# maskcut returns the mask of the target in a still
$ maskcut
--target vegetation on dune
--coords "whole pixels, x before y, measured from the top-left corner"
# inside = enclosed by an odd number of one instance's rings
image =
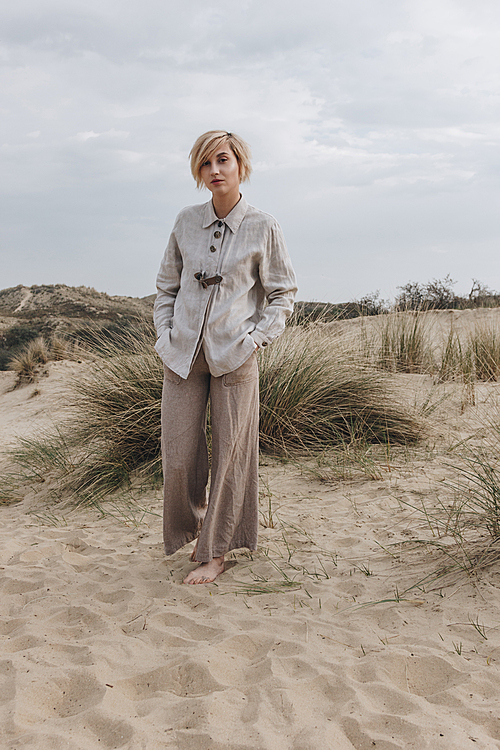
[[[500,305],[500,295],[476,279],[473,279],[470,292],[466,297],[455,294],[454,289],[456,282],[451,279],[450,274],[441,279],[434,279],[428,283],[410,282],[397,288],[400,290],[394,302],[394,311],[417,311],[455,309],[459,310],[466,309],[475,309],[479,307],[496,307]]]
[[[138,472],[151,480],[160,479],[160,414],[163,371],[161,362],[152,349],[153,338],[146,330],[124,335],[120,343],[103,341],[99,356],[72,386],[73,401],[67,420],[56,434],[39,439],[24,440],[12,455],[22,481],[36,480],[49,475],[57,479],[57,491],[62,494],[71,493],[79,500],[92,501],[129,482],[132,472]],[[270,348],[260,353],[261,415],[260,430],[262,450],[275,455],[297,451],[318,452],[328,447],[355,441],[403,443],[416,440],[422,430],[417,418],[395,400],[388,377],[354,358],[352,352],[333,342],[322,327],[312,326],[308,329],[290,329]]]
[[[472,383],[476,381],[495,382],[500,378],[500,332],[498,328],[490,324],[477,323],[474,327],[464,335],[461,338],[451,326],[441,352],[441,357],[437,367],[438,380],[442,382],[449,380],[461,380],[467,383]]]
[[[9,363],[15,355],[19,353],[31,340],[41,337],[42,326],[32,321],[29,322],[16,324],[7,329],[0,334],[0,370],[5,370],[9,368]]]
[[[45,341],[41,336],[31,341],[16,355],[10,360],[9,367],[17,373],[16,387],[26,383],[34,383],[42,366],[46,364],[49,360],[49,351]]]
[[[474,403],[476,382],[496,382],[500,377],[500,329],[491,323],[478,322],[465,333],[455,329],[453,321],[441,339],[432,331],[433,319],[426,311],[407,309],[380,317],[372,326],[354,324],[352,329],[325,324],[335,311],[318,308],[311,316],[304,307],[273,346],[260,351],[260,449],[271,455],[314,456],[319,465],[311,474],[329,481],[333,477],[348,478],[356,471],[375,477],[381,475],[373,460],[374,452],[388,450],[392,445],[414,443],[423,433],[423,417],[395,397],[393,373],[419,373],[431,375],[436,383],[454,381],[463,384],[467,403]],[[161,483],[160,418],[163,366],[153,349],[154,332],[150,321],[132,324],[122,322],[82,329],[78,344],[64,337],[35,338],[29,329],[17,333],[26,340],[11,362],[19,385],[35,381],[50,360],[88,356],[88,364],[72,384],[66,419],[53,434],[22,440],[11,454],[12,472],[1,479],[0,499],[14,499],[21,485],[47,481],[54,497],[78,504],[97,504],[112,491],[129,485],[135,476],[152,483]],[[455,493],[454,499],[435,508],[411,506],[412,515],[421,513],[433,536],[419,542],[442,552],[444,562],[435,577],[462,570],[469,574],[500,559],[500,426],[491,423],[494,440],[472,452],[462,449],[455,466],[456,478],[447,484]]]
[[[494,382],[500,378],[500,328],[493,323],[476,322],[468,331],[458,333],[452,319],[448,330],[444,335],[435,331],[436,322],[428,312],[405,311],[394,313],[381,317],[376,326],[363,330],[364,339],[360,341],[359,355],[381,368],[391,372],[427,374],[433,376],[438,383],[453,380],[472,385],[477,381]]]
[[[330,337],[324,330],[313,327],[307,331],[290,329],[268,349],[261,353],[261,413],[260,432],[262,449],[272,452],[286,452],[296,449],[317,450],[362,439],[368,442],[384,442],[401,443],[415,441],[421,432],[416,417],[395,400],[387,378],[366,364],[348,347]]]
[[[42,337],[48,342],[56,336],[76,342],[90,339],[94,330],[100,330],[110,338],[117,336],[124,327],[134,327],[142,317],[151,315],[152,299],[148,298],[143,299],[123,297],[114,297],[87,287],[70,287],[60,284],[25,287],[20,285],[13,288],[0,290],[0,340],[0,370],[9,369],[9,363],[31,339]]]
[[[31,341],[9,360],[9,369],[15,371],[17,376],[14,388],[36,382],[39,376],[45,371],[44,366],[50,361],[58,361],[66,359],[76,359],[83,355],[74,342],[61,337],[55,336],[48,339],[39,337]]]
[[[404,312],[384,317],[380,332],[380,348],[378,356],[378,362],[383,369],[395,372],[416,373],[429,372],[432,367],[432,348],[431,344],[428,319],[422,313]]]
[[[453,492],[453,498],[439,499],[437,503],[424,502],[423,497],[419,503],[402,501],[410,509],[414,530],[420,525],[424,535],[407,544],[428,549],[434,554],[441,553],[441,559],[429,581],[441,587],[455,580],[456,574],[474,576],[483,570],[497,564],[500,560],[500,425],[498,421],[489,425],[492,429],[487,440],[478,449],[461,449],[450,467],[454,469],[454,478],[443,483],[442,489]]]

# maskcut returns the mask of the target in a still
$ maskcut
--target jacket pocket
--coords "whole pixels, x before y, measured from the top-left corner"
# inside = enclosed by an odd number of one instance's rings
[[[240,367],[233,371],[225,374],[223,377],[223,384],[226,386],[232,386],[258,379],[259,374],[257,356],[255,350],[250,356]]]
[[[182,380],[181,376],[176,373],[169,368],[165,365],[164,366],[164,373],[165,379],[172,383],[179,384]]]

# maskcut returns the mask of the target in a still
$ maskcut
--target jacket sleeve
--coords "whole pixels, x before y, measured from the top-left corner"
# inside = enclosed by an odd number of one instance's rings
[[[162,260],[156,282],[157,294],[154,305],[154,322],[158,338],[167,328],[171,328],[174,310],[175,301],[180,285],[182,269],[182,258],[177,241],[175,231],[177,227],[174,226]]]
[[[283,332],[286,321],[293,311],[294,300],[297,289],[296,278],[286,246],[281,227],[275,222],[270,228],[259,268],[259,275],[267,300],[262,316],[251,336],[259,346],[266,346]]]

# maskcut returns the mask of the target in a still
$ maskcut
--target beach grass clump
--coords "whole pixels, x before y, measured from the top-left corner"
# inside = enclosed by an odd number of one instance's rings
[[[49,361],[50,353],[46,342],[43,337],[38,337],[25,345],[9,362],[9,369],[13,370],[17,374],[15,387],[35,382],[43,366]]]
[[[500,332],[497,327],[477,324],[469,335],[467,343],[468,351],[468,355],[473,365],[476,378],[482,381],[497,381],[500,375]]]
[[[428,581],[441,587],[456,581],[456,575],[474,576],[500,561],[500,423],[491,421],[491,434],[480,446],[461,450],[449,468],[454,470],[454,477],[445,481],[442,486],[446,493],[431,504],[423,501],[401,501],[410,511],[414,528],[416,519],[420,519],[421,529],[431,533],[431,538],[425,533],[407,544],[414,547],[428,549],[433,555],[440,554],[441,560],[432,574],[428,575]]]
[[[25,481],[39,481],[50,476],[60,496],[68,494],[77,502],[94,502],[110,492],[130,484],[131,477],[138,474],[149,481],[161,481],[160,422],[163,367],[152,346],[154,340],[146,330],[125,334],[127,341],[101,343],[100,354],[72,383],[66,420],[53,435],[22,441],[11,455]],[[417,440],[422,430],[421,421],[394,397],[388,376],[369,367],[325,333],[324,326],[289,329],[272,346],[259,352],[261,399],[260,434],[262,450],[272,454],[313,453],[355,441],[382,443],[405,443]]]
[[[438,381],[443,382],[447,380],[460,380],[467,384],[475,381],[494,382],[500,378],[500,331],[493,325],[476,324],[474,328],[462,339],[451,327],[442,348],[440,360],[438,367]]]
[[[460,480],[454,485],[459,494],[459,500],[454,505],[453,511],[454,527],[462,532],[467,529],[486,531],[490,537],[500,540],[500,451],[494,458],[483,450],[478,450],[462,457],[465,465],[460,470]]]
[[[467,355],[467,349],[463,346],[460,338],[451,325],[441,350],[441,355],[437,367],[437,382],[445,382],[450,380],[461,379],[465,376],[469,379],[474,379],[474,376],[471,359]]]
[[[392,372],[411,373],[422,373],[429,372],[433,366],[433,358],[430,337],[430,326],[429,319],[425,312],[413,311],[405,311],[384,316],[380,330],[380,344],[378,362],[381,367]]]
[[[14,355],[10,359],[8,365],[9,369],[14,371],[17,375],[14,388],[37,382],[39,376],[45,369],[45,365],[51,361],[74,360],[81,358],[86,354],[76,342],[60,336],[54,335],[48,340],[42,336],[28,342]]]
[[[83,353],[78,346],[76,342],[68,338],[56,335],[52,335],[48,344],[49,356],[49,360],[54,361],[73,360],[81,357]]]
[[[415,441],[421,433],[421,423],[395,399],[387,377],[368,365],[351,350],[320,327],[307,330],[289,329],[268,349],[261,352],[260,383],[260,435],[261,447],[264,451],[285,454],[295,450],[313,452],[357,441],[403,443]]]

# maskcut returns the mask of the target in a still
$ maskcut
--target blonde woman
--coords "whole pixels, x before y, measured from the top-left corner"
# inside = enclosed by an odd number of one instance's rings
[[[193,540],[197,540],[190,560],[201,563],[185,577],[184,584],[212,583],[224,570],[224,555],[236,548],[256,549],[258,525],[258,442],[259,408],[257,348],[268,346],[283,331],[287,317],[291,314],[297,284],[279,224],[273,217],[249,205],[240,192],[240,184],[251,175],[250,148],[240,136],[224,131],[209,131],[197,139],[190,153],[191,170],[198,187],[206,187],[213,195],[208,203],[186,207],[178,214],[158,274],[154,317],[158,338],[155,348],[165,365],[162,405],[162,454],[164,478],[164,546],[167,556]],[[207,497],[209,465],[206,437],[207,404],[210,398],[211,448],[210,490]]]

